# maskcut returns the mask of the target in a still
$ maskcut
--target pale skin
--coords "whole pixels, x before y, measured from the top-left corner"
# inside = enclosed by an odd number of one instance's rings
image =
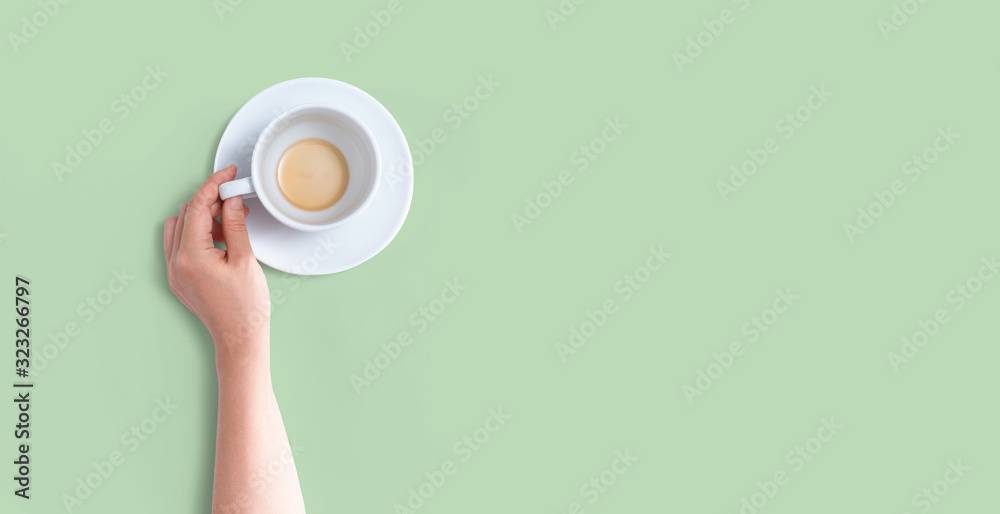
[[[201,320],[213,338],[219,387],[217,434],[212,514],[236,514],[305,513],[304,502],[292,454],[272,385],[270,371],[270,302],[267,282],[250,246],[245,221],[248,211],[239,195],[220,202],[219,185],[236,177],[236,166],[230,166],[212,175],[180,210],[179,215],[167,218],[164,224],[164,248],[169,285],[177,298]],[[213,241],[226,243],[226,250],[215,248]]]

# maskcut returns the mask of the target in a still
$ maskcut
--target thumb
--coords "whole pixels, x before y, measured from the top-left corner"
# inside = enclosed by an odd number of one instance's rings
[[[221,211],[221,224],[227,250],[227,258],[231,260],[235,259],[240,260],[253,259],[254,257],[247,233],[242,196],[235,196],[226,200]]]

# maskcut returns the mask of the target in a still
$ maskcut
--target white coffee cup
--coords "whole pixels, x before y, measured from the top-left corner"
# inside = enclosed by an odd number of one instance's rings
[[[352,113],[326,104],[303,104],[281,114],[268,125],[257,140],[252,155],[250,176],[220,184],[220,196],[223,200],[239,195],[249,198],[256,196],[270,214],[287,226],[300,231],[324,231],[346,223],[366,208],[376,193],[381,176],[381,160],[375,138],[365,123]],[[326,209],[315,211],[304,210],[291,204],[280,191],[277,180],[278,161],[287,148],[298,141],[309,138],[322,139],[336,146],[343,154],[348,165],[348,185],[341,199]]]

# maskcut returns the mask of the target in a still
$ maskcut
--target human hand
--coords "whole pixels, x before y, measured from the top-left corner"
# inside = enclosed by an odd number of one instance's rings
[[[189,202],[182,205],[179,215],[167,218],[164,224],[164,244],[168,281],[176,297],[203,322],[215,341],[217,368],[233,361],[248,359],[268,361],[270,298],[265,276],[253,253],[246,230],[245,217],[250,210],[242,205],[242,196],[237,196],[222,202],[219,195],[219,184],[235,179],[236,167],[232,165],[208,177]],[[226,243],[226,251],[214,247],[213,240]],[[221,223],[213,218],[221,215]]]

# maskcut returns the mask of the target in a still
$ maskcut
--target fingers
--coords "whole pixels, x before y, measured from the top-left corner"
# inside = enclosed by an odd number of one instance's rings
[[[188,214],[184,221],[184,238],[181,244],[190,245],[194,249],[204,249],[213,247],[212,242],[212,205],[219,200],[219,185],[233,179],[236,174],[236,168],[233,164],[226,168],[213,174],[202,184],[193,196],[189,204]]]
[[[211,209],[211,214],[212,218],[220,217],[221,213],[222,205],[222,200],[218,200],[212,204]],[[244,204],[244,212],[245,216],[249,214],[250,208]]]
[[[212,238],[215,242],[224,243],[225,241],[223,230],[220,222],[214,219],[212,221]],[[249,212],[249,207],[245,206],[243,208],[244,212],[244,216],[247,216]],[[219,203],[220,207],[218,208],[219,212],[215,214],[217,216],[221,214],[221,203]]]
[[[246,229],[245,214],[242,203],[242,196],[236,196],[224,201],[221,217],[222,232],[227,246],[227,260],[249,260],[254,258]]]
[[[175,229],[172,244],[171,256],[176,256],[181,244],[185,216],[188,208],[188,203],[182,204],[182,206],[175,225]]]
[[[225,240],[222,228],[220,222],[213,219],[212,233],[212,237],[215,242],[224,243]]]
[[[173,242],[174,234],[177,222],[178,216],[171,216],[166,219],[164,223],[163,242],[166,261],[170,260],[173,247]]]
[[[212,174],[199,188],[192,197],[191,202],[192,208],[197,209],[210,208],[215,201],[219,200],[219,187],[222,183],[230,181],[234,179],[237,171],[235,165],[231,165],[221,170]]]
[[[215,248],[211,241],[226,242],[226,231],[221,223],[213,218],[223,215],[224,204],[219,198],[219,185],[234,178],[236,174],[236,167],[232,165],[215,173],[204,182],[193,196],[191,201],[184,204],[178,216],[168,218],[164,226],[164,251],[168,260],[184,245],[196,250]],[[245,218],[249,212],[249,207],[243,206],[240,198],[240,217],[234,211],[223,218],[223,224],[227,218],[239,218],[232,227],[234,231],[242,233],[242,238],[237,237],[236,243],[237,251],[234,257],[239,257],[248,254],[252,256],[245,228]]]

